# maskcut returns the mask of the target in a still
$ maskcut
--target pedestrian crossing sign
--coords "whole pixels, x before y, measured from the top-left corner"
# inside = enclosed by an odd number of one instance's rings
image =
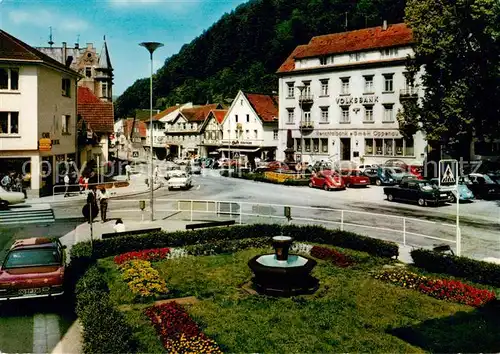
[[[451,167],[451,164],[448,164],[444,172],[443,176],[441,180],[441,183],[445,184],[450,183],[455,183],[456,181],[454,174]]]
[[[458,172],[459,165],[457,160],[447,159],[449,160],[440,160],[439,163],[439,176],[438,174],[439,187],[444,186],[451,186],[456,184],[459,177]]]

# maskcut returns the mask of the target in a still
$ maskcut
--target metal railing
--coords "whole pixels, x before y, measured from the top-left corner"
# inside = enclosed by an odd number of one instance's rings
[[[66,194],[66,189],[68,189],[67,193],[80,193],[80,184],[70,184],[68,185],[62,184],[58,185],[54,185],[53,188],[53,195],[52,193],[53,198],[58,195],[62,195]],[[116,185],[127,183],[130,185],[130,181],[113,181],[111,182],[88,183],[84,185],[89,187],[96,186],[96,188],[101,186],[107,189],[118,188],[122,188]],[[82,192],[89,191],[83,187]],[[61,190],[57,193],[56,190]]]
[[[400,89],[400,95],[403,96],[417,96],[418,94],[418,88],[416,87],[406,87],[408,88]]]
[[[367,236],[392,241],[406,246],[431,247],[437,242],[450,244],[456,246],[456,225],[409,217],[343,209],[293,205],[286,205],[291,208],[292,224],[311,224],[337,228],[343,231],[351,231]],[[175,220],[177,217],[181,220],[197,221],[207,215],[211,218],[229,218],[234,219],[240,224],[264,222],[274,222],[284,223],[288,221],[284,214],[284,205],[279,204],[259,203],[235,201],[175,199],[156,199],[156,218]],[[113,214],[113,205],[123,204],[128,205],[137,205],[136,209],[118,209],[115,213],[137,213],[140,200],[111,200],[108,212]],[[422,230],[431,227],[433,230],[432,234],[424,234]],[[150,213],[147,207],[142,213]],[[161,217],[157,213],[162,213]]]

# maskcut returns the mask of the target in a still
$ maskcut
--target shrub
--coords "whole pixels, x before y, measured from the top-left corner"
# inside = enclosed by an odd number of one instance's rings
[[[257,238],[251,238],[236,240],[229,240],[225,239],[221,240],[215,240],[209,243],[200,244],[192,245],[185,247],[186,251],[191,255],[197,256],[200,255],[210,255],[226,253],[232,253],[248,248],[261,248],[270,247],[271,243],[269,238],[263,237]]]
[[[207,337],[200,329],[197,324],[193,321],[183,307],[174,302],[170,302],[165,304],[148,308],[145,313],[150,319],[160,337],[165,348],[171,353],[223,353],[215,342]]]
[[[328,248],[319,246],[313,246],[310,253],[314,257],[320,259],[330,261],[337,266],[342,267],[348,267],[352,265],[353,261],[348,256],[341,253],[333,249]]]
[[[134,235],[94,241],[94,251],[92,255],[89,241],[76,244],[71,251],[71,259],[84,265],[90,264],[96,259],[136,250],[166,247],[174,247],[207,244],[223,240],[239,240],[251,238],[271,237],[282,233],[291,236],[298,242],[321,243],[365,252],[369,254],[381,257],[398,257],[399,246],[395,243],[367,237],[348,232],[337,230],[331,230],[318,226],[304,226],[290,225],[284,226],[273,224],[252,224],[254,225],[237,226],[195,230],[196,231],[157,232],[144,235]]]
[[[492,263],[470,259],[470,258],[443,254],[433,251],[421,249],[416,249],[410,252],[414,263],[418,267],[434,273],[444,273],[463,278],[474,282],[500,287],[500,265]]]
[[[119,267],[122,272],[122,277],[127,284],[134,295],[144,298],[150,298],[159,295],[167,294],[168,292],[165,282],[160,276],[158,271],[154,269],[149,261],[141,260],[133,260],[120,265]]]
[[[116,256],[115,255],[114,262],[117,264],[122,264],[128,261],[133,260],[144,260],[152,262],[153,261],[158,261],[166,258],[170,252],[170,248],[159,248],[155,249],[151,249],[139,251],[129,252]]]
[[[136,348],[136,343],[132,336],[132,330],[122,313],[113,307],[109,298],[107,286],[104,276],[100,273],[98,268],[94,266],[90,268],[78,282],[76,286],[76,312],[83,326],[83,349],[84,353],[126,353],[135,352]]]
[[[424,276],[402,269],[389,270],[379,274],[375,275],[375,278],[403,287],[417,290],[424,294],[431,296],[435,298],[463,304],[476,307],[482,306],[496,299],[496,294],[492,291],[484,289],[479,289],[456,280],[449,280],[435,279]]]

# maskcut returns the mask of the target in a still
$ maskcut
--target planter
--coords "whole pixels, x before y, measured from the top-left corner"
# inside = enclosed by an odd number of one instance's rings
[[[114,185],[115,188],[127,187],[129,186],[129,182],[124,181],[122,182],[115,182]]]

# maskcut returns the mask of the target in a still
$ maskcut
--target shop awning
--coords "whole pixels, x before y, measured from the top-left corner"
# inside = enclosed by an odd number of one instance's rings
[[[260,148],[250,149],[232,148],[231,149],[227,148],[219,148],[218,151],[225,152],[234,152],[247,153],[256,152],[260,150],[262,148],[258,147]]]

